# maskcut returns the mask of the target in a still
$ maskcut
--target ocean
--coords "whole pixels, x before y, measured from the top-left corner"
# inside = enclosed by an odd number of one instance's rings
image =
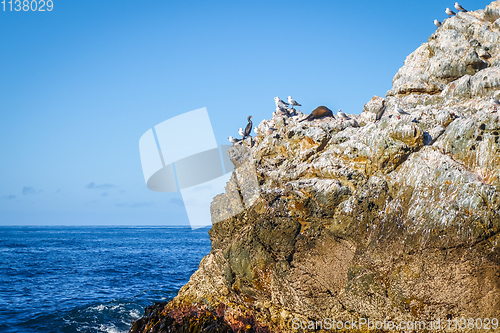
[[[158,301],[167,301],[173,298],[197,268],[201,259],[210,252],[210,242],[207,228],[192,230],[188,227],[21,227],[0,227],[0,332],[105,332],[110,333],[127,332],[133,321],[141,317],[146,306]]]

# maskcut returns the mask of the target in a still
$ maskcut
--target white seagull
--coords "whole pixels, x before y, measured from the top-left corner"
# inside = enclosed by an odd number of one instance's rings
[[[268,135],[272,135],[276,129],[272,127],[268,127],[266,128],[266,132]]]
[[[288,114],[288,111],[284,106],[278,105],[276,107],[276,112],[279,114]]]
[[[455,2],[454,6],[457,11],[461,11],[466,12],[468,11],[462,7],[458,2]]]
[[[238,132],[241,137],[242,135],[243,140],[245,136],[244,130],[241,128],[239,128]]]
[[[294,106],[300,106],[302,105],[298,103],[293,99],[292,100],[291,96],[288,96],[288,102],[291,106],[292,104],[292,109],[293,107]]]
[[[451,8],[446,8],[446,11],[445,9],[446,14],[450,17],[454,15],[455,15],[457,14],[450,9]]]
[[[491,96],[490,101],[493,105],[494,106],[494,110],[497,111],[497,108],[500,107],[500,101],[496,100],[496,99],[492,97]]]
[[[442,24],[439,20],[435,19],[434,22],[434,24],[438,27],[440,27]]]
[[[262,128],[256,128],[253,130],[257,133],[258,130],[258,134],[262,134],[262,135],[266,134],[271,135],[276,129],[272,127],[271,128],[268,124],[264,124]]]
[[[345,121],[352,119],[344,113],[339,109],[337,114],[340,118],[342,123],[343,120],[347,120]]]
[[[407,112],[402,109],[397,105],[394,108],[395,111],[398,115],[398,119],[401,119],[401,116],[404,115],[409,115],[411,114]]]
[[[278,97],[276,97],[274,98],[276,106],[280,106],[284,108],[287,107],[285,106],[289,104],[285,102]]]
[[[242,139],[238,139],[231,137],[233,136],[229,136],[228,138],[230,142],[234,144],[240,142],[241,140]]]

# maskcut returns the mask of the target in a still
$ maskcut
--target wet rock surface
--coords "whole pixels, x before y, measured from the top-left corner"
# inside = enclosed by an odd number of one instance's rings
[[[490,101],[490,97],[500,98],[500,1],[494,1],[484,10],[462,13],[445,21],[429,39],[409,56],[394,78],[393,86],[385,98],[376,96],[366,104],[361,114],[346,122],[334,117],[298,122],[306,116],[299,111],[262,121],[251,145],[247,142],[235,145],[228,153],[238,170],[227,185],[226,191],[241,195],[215,197],[211,207],[213,215],[232,206],[231,199],[245,201],[245,212],[214,224],[210,232],[212,250],[173,301],[146,309],[146,316],[135,323],[130,332],[291,332],[306,331],[293,325],[294,317],[307,322],[333,318],[344,321],[368,318],[373,321],[425,321],[467,318],[500,318],[500,113]],[[381,120],[374,121],[383,101],[387,108]],[[397,105],[410,115],[400,115],[395,110]],[[258,192],[250,190],[256,181]],[[251,200],[240,194],[250,192]]]

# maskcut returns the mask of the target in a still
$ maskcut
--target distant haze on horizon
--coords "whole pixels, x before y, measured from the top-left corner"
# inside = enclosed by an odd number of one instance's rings
[[[66,1],[55,0],[52,12],[0,12],[0,29],[2,48],[0,55],[1,138],[0,193],[0,225],[188,225],[187,216],[179,193],[158,193],[148,190],[144,182],[139,155],[138,141],[142,134],[159,123],[177,115],[206,106],[218,144],[228,144],[227,136],[238,136],[237,129],[245,126],[247,115],[253,115],[254,125],[273,116],[275,95],[285,99],[289,94],[303,106],[298,109],[307,114],[320,104],[349,113],[361,113],[364,104],[375,95],[383,96],[391,87],[393,78],[405,59],[435,31],[433,19],[445,20],[445,7],[453,8],[454,1],[423,1],[417,5],[408,1],[307,2],[293,1],[212,2],[148,0]],[[491,1],[459,2],[468,10],[484,9]]]

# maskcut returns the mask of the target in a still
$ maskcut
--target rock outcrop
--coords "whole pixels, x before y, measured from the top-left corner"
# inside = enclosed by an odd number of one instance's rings
[[[311,328],[329,318],[343,323],[367,320],[393,323],[440,320],[440,329],[460,327],[462,318],[500,319],[500,113],[490,101],[491,97],[500,99],[500,1],[494,1],[484,10],[462,13],[445,21],[430,38],[408,57],[394,78],[392,88],[384,98],[376,96],[366,104],[361,114],[348,121],[330,118],[299,122],[305,116],[299,112],[288,115],[275,115],[259,124],[260,134],[254,138],[252,147],[246,143],[236,145],[228,152],[236,167],[249,162],[255,166],[260,192],[243,213],[213,225],[210,231],[212,250],[200,263],[199,269],[171,302],[148,308],[146,316],[134,324],[130,332],[291,332],[315,331]],[[227,186],[228,191],[242,190],[247,176],[235,174]],[[213,198],[212,213],[230,205],[223,194]],[[381,120],[374,122],[383,101],[387,108]],[[410,114],[401,116],[393,110],[397,105]],[[361,326],[359,331],[367,331],[371,327]]]

